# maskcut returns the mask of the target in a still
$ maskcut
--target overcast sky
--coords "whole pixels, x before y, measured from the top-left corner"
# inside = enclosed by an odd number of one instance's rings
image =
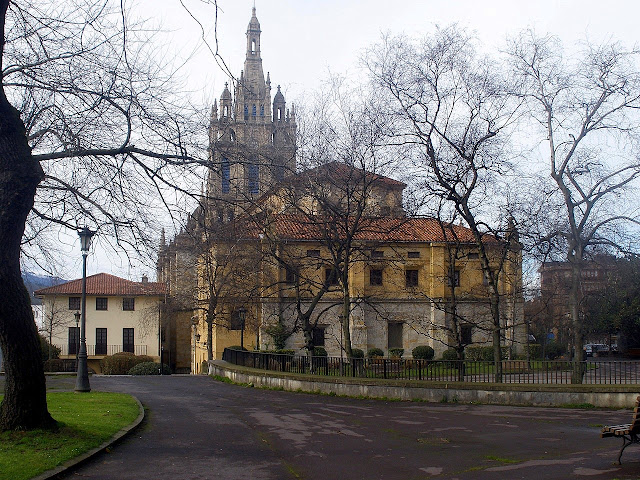
[[[559,36],[568,49],[587,38],[591,41],[617,40],[628,46],[636,45],[640,4],[633,0],[539,0],[533,1],[511,0],[388,1],[376,0],[256,0],[255,4],[261,27],[261,51],[265,73],[270,71],[273,88],[280,84],[289,104],[317,89],[329,73],[353,75],[358,73],[358,59],[363,50],[379,40],[382,33],[403,34],[418,36],[434,30],[435,26],[456,23],[474,33],[489,52],[498,50],[504,43],[506,37],[526,28],[533,28],[540,34],[550,33]],[[214,48],[214,8],[199,0],[178,0],[137,0],[132,14],[151,19],[152,24],[166,29],[165,44],[158,46],[159,53],[188,59],[182,73],[195,101],[209,104],[219,97],[228,77],[215,62],[209,48]],[[233,74],[238,76],[243,66],[246,44],[245,34],[254,2],[250,0],[218,0],[217,36],[219,52]],[[103,271],[135,280],[143,273],[155,278],[154,271],[140,262],[130,267],[128,259],[101,252],[98,244],[89,259],[89,274]],[[77,278],[82,274],[78,244],[70,248],[70,264],[65,276]]]

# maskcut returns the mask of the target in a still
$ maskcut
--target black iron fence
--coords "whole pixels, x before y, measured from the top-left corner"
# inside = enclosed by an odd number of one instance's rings
[[[490,383],[496,381],[494,362],[474,361],[423,360],[395,358],[368,358],[314,357],[225,349],[223,355],[223,360],[235,364],[264,370],[328,376],[343,376],[365,378]],[[575,365],[575,361],[505,360],[502,364],[502,383],[525,384],[570,384]],[[582,362],[582,384],[624,385],[631,384],[640,384],[640,361],[615,361],[595,359],[591,361]]]

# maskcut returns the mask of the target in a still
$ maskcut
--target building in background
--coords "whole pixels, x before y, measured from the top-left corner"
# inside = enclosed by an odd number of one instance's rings
[[[161,283],[149,282],[145,276],[141,282],[135,282],[104,273],[87,276],[86,293],[86,338],[89,367],[100,373],[99,361],[105,356],[121,352],[129,352],[139,355],[148,355],[159,361],[161,356],[160,339],[161,332],[160,311],[166,295],[166,286]],[[74,358],[78,352],[80,333],[76,318],[79,318],[81,307],[82,278],[35,291],[35,295],[42,299],[43,309],[43,327],[44,335],[51,339],[51,343],[60,349],[60,358]]]

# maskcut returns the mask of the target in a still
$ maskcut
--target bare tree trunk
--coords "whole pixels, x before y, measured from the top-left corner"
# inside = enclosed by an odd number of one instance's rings
[[[581,384],[583,380],[584,369],[582,364],[583,360],[583,345],[584,341],[583,336],[582,324],[579,313],[580,297],[580,291],[581,269],[580,260],[575,259],[571,264],[571,276],[572,274],[570,292],[568,301],[572,322],[573,337],[572,346],[573,351],[572,353],[573,367],[571,381],[572,384]]]
[[[343,295],[344,293],[343,301],[342,324],[345,351],[347,358],[352,358],[353,354],[352,349],[350,331],[350,299],[349,295],[348,286],[343,288]]]
[[[6,376],[4,399],[0,405],[0,430],[40,428],[53,428],[56,424],[47,410],[45,380],[39,342],[28,293],[22,281],[20,269],[20,247],[27,216],[33,206],[36,188],[43,177],[43,172],[39,164],[32,158],[24,126],[17,111],[9,104],[2,86],[0,84],[0,245],[0,299],[0,347],[3,351]],[[4,49],[4,26],[9,0],[0,0],[0,73],[2,69],[2,56]]]

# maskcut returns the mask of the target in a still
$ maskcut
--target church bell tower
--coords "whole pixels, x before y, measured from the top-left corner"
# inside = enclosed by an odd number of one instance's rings
[[[210,218],[222,222],[229,221],[241,210],[242,204],[256,199],[288,175],[295,173],[295,147],[296,131],[295,108],[287,109],[286,102],[279,85],[272,102],[270,75],[264,76],[261,53],[261,30],[254,6],[246,34],[246,54],[243,69],[238,77],[231,79],[231,90],[227,82],[220,98],[219,111],[217,101],[212,108],[209,128],[210,158],[212,165],[207,184],[207,197],[212,200]]]

